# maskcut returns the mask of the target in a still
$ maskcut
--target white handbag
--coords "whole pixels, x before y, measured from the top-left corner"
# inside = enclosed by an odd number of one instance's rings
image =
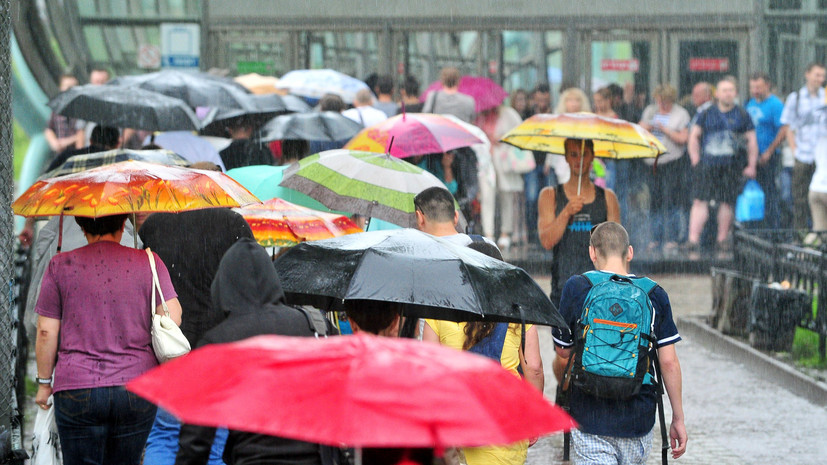
[[[187,354],[191,350],[191,346],[179,327],[170,317],[167,305],[165,301],[158,277],[153,253],[148,247],[146,251],[148,255],[152,272],[153,280],[152,303],[151,309],[152,319],[152,327],[151,332],[152,344],[155,355],[159,363],[164,363],[174,358]],[[160,315],[156,313],[156,288],[161,300],[161,304],[164,311],[164,315]]]
[[[62,462],[62,457],[55,417],[55,407],[53,404],[53,398],[51,395],[47,403],[51,407],[45,410],[38,407],[32,434],[32,453],[30,461],[30,465],[60,465]]]

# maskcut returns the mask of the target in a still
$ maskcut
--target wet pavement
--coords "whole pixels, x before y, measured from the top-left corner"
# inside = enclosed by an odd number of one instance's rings
[[[735,362],[725,353],[713,353],[684,335],[684,339],[677,347],[683,375],[683,397],[689,441],[686,454],[673,464],[764,464],[771,463],[820,464],[827,463],[827,442],[823,438],[827,425],[827,408],[815,405]],[[675,316],[706,315],[711,307],[710,279],[708,275],[655,275],[651,277],[660,283],[670,295]],[[558,434],[541,440],[529,450],[528,465],[562,464],[562,435]],[[546,373],[546,395],[553,399],[556,386],[551,370],[553,351],[549,330],[541,330],[541,347]],[[655,446],[647,464],[661,464],[659,428],[656,424]],[[542,287],[548,289],[548,277],[535,277]],[[671,415],[668,400],[664,397],[667,422]]]

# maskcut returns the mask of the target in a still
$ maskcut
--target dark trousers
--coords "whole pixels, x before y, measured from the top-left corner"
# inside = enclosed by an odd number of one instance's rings
[[[123,386],[95,388],[61,391],[54,394],[55,415],[63,456],[63,465],[140,465],[145,444],[156,415],[156,406],[125,390]]]
[[[649,189],[650,197],[650,222],[652,234],[651,241],[655,243],[664,244],[668,242],[680,242],[681,236],[681,211],[685,201],[684,189],[682,189],[683,180],[687,174],[685,167],[679,159],[669,163],[658,165],[656,170],[649,169],[644,171],[645,179]]]
[[[777,184],[777,179],[779,172],[779,164],[777,159],[772,159],[767,165],[759,166],[757,170],[757,181],[763,190],[765,197],[764,219],[761,225],[766,228],[775,229],[779,229],[781,224],[780,193]]]
[[[810,183],[815,170],[815,163],[806,164],[796,160],[793,168],[792,179],[792,191],[793,205],[794,229],[804,230],[809,229],[810,217],[810,212],[808,200],[809,188]]]

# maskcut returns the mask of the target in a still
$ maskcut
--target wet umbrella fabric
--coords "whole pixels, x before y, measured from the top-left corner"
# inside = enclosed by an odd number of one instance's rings
[[[574,422],[562,409],[548,402],[541,393],[488,358],[420,341],[361,335],[313,339],[278,336],[260,336],[236,343],[209,345],[154,369],[128,383],[127,389],[170,411],[185,422],[205,426],[225,426],[233,430],[259,433],[324,444],[363,447],[437,447],[506,444],[575,427]],[[506,405],[520,405],[520,415],[515,415]],[[272,408],[274,392],[279,396],[278,408]]]
[[[458,92],[471,96],[475,101],[475,112],[479,113],[499,106],[504,101],[508,94],[501,86],[489,78],[473,76],[463,76],[459,81],[457,88]],[[421,102],[426,101],[430,92],[437,91],[443,88],[441,82],[437,81],[430,85],[420,97]]]
[[[297,70],[291,71],[282,76],[277,86],[278,88],[287,90],[292,94],[313,99],[319,99],[324,95],[328,93],[339,95],[347,104],[353,103],[357,92],[363,89],[370,89],[363,81],[331,69],[315,69],[311,70]]]
[[[56,169],[44,174],[41,179],[56,177],[79,172],[102,166],[129,160],[134,160],[165,165],[182,166],[188,166],[190,162],[175,152],[168,150],[142,150],[116,149],[107,151],[73,156]]]
[[[270,165],[252,165],[228,170],[226,174],[238,182],[262,201],[279,198],[301,206],[321,211],[329,211],[329,209],[319,202],[303,193],[279,185],[283,178],[283,174],[289,165],[274,166]]]
[[[327,310],[337,310],[341,301],[354,299],[406,303],[406,315],[454,321],[473,321],[521,322],[565,328],[566,324],[540,287],[524,270],[449,241],[412,229],[370,232],[299,244],[275,261],[275,265],[289,302],[310,304]]]
[[[310,141],[336,141],[347,140],[354,136],[363,129],[362,125],[347,118],[336,112],[312,112],[277,116],[260,129],[260,139],[266,141],[292,139],[300,139]]]
[[[300,206],[278,198],[274,198],[260,204],[234,209],[237,213],[241,214],[249,224],[256,240],[260,245],[267,247],[289,247],[305,241],[311,241],[324,239],[362,232],[360,228],[347,216],[315,210],[310,208]]]
[[[258,95],[265,95],[274,94],[281,91],[275,86],[279,81],[279,79],[273,76],[267,76],[256,73],[248,73],[234,78],[234,81],[243,86],[252,93]]]
[[[346,150],[330,150],[307,157],[289,166],[285,171],[281,185],[303,193],[317,200],[330,209],[354,213],[371,218],[378,218],[405,227],[416,227],[416,220],[413,198],[428,187],[444,187],[443,183],[432,174],[403,160],[384,154]],[[465,228],[465,220],[460,213],[460,227]]]
[[[564,143],[566,139],[591,139],[594,143],[594,153],[595,157],[621,159],[644,158],[655,158],[666,151],[662,143],[650,133],[638,125],[623,120],[605,117],[583,112],[584,113],[568,113],[559,115],[543,114],[534,115],[504,135],[501,141],[522,149],[540,151],[554,154],[565,155]]]
[[[394,116],[378,124],[364,129],[346,144],[344,148],[348,149],[381,153],[389,153],[394,156],[400,158],[437,153],[442,153],[455,149],[481,143],[482,141],[463,127],[440,115],[417,113],[410,113]]]
[[[276,116],[295,112],[293,101],[287,101],[278,95],[251,95],[244,95],[243,102],[246,108],[217,108],[209,113],[202,123],[201,134],[212,136],[226,136],[226,128],[242,121],[251,125],[256,129]]]
[[[143,89],[101,85],[85,85],[74,87],[57,95],[47,104],[55,113],[112,127],[142,129],[152,131],[197,130],[201,124],[191,109],[181,100]]]
[[[24,216],[36,216],[65,215],[95,217],[136,212],[177,212],[204,208],[225,207],[239,207],[260,201],[235,181],[220,172],[200,170],[135,161],[125,161],[55,178],[38,181],[13,202],[12,209],[16,214]]]
[[[250,93],[247,89],[231,80],[209,75],[205,73],[170,70],[164,70],[157,72],[137,75],[118,77],[107,83],[106,87],[116,87],[138,88],[159,93],[182,100],[191,107],[247,108],[244,97]]]

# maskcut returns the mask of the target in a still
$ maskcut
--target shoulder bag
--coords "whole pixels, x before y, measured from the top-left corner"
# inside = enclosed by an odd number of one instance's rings
[[[187,354],[191,349],[189,342],[186,338],[177,324],[170,318],[168,308],[164,298],[157,274],[154,256],[151,250],[147,247],[146,251],[148,255],[152,272],[153,282],[151,313],[152,317],[152,325],[151,332],[152,346],[156,357],[159,363],[164,363],[174,358]],[[161,300],[161,304],[164,311],[164,315],[160,315],[156,313],[156,288]]]

